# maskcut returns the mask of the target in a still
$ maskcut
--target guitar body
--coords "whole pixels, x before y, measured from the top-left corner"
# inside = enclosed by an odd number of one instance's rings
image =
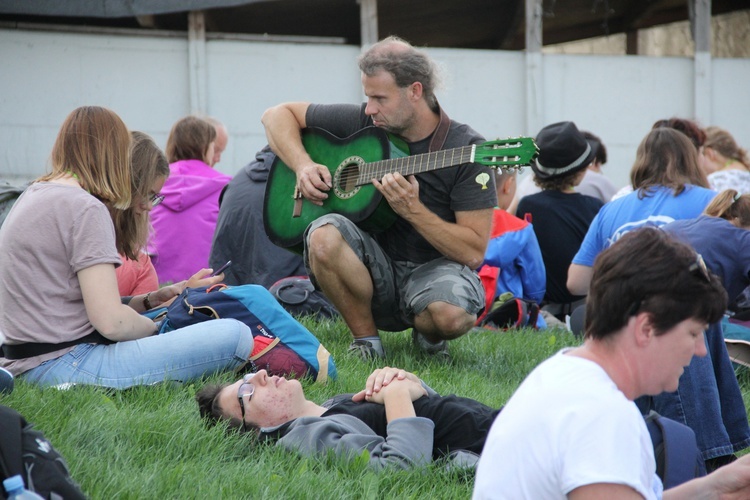
[[[338,213],[348,218],[367,231],[383,230],[391,225],[396,219],[395,213],[371,183],[354,187],[354,180],[361,164],[383,160],[395,156],[407,155],[390,142],[386,133],[374,127],[368,127],[344,139],[339,138],[322,129],[308,128],[302,130],[302,143],[314,162],[327,166],[333,179],[333,186],[322,206],[316,206],[303,198],[300,217],[294,217],[296,174],[278,156],[272,165],[269,175],[265,193],[263,218],[266,232],[270,240],[278,246],[301,252],[303,234],[308,225],[317,218],[330,213]]]

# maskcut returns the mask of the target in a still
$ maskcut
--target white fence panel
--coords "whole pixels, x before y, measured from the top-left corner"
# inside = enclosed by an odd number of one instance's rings
[[[164,147],[172,123],[190,112],[190,74],[187,38],[175,37],[33,31],[0,28],[0,179],[33,178],[44,172],[52,143],[62,120],[75,107],[87,104],[104,105],[116,111],[132,129],[143,130]],[[542,105],[544,124],[567,119],[601,136],[611,156],[605,172],[617,185],[626,184],[638,143],[657,119],[679,116],[694,117],[694,62],[689,58],[545,54],[542,58],[542,81],[536,104]],[[218,168],[231,175],[248,162],[266,141],[260,118],[266,108],[280,102],[298,100],[324,103],[361,101],[363,97],[356,62],[360,49],[350,46],[223,40],[206,41],[206,112],[222,120],[229,128],[230,142]],[[443,86],[436,91],[442,105],[453,119],[469,124],[488,138],[537,134],[527,125],[526,56],[521,52],[454,49],[426,49],[443,69]],[[744,148],[750,148],[750,92],[745,82],[750,81],[750,59],[714,59],[711,64],[711,123],[727,128]]]

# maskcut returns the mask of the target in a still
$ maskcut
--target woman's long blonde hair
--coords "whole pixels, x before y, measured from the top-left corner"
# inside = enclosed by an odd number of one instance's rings
[[[750,171],[750,157],[747,151],[739,146],[732,135],[727,131],[715,126],[706,128],[706,140],[704,144],[704,148],[711,148],[723,156],[728,160],[734,160],[739,162],[744,165],[746,169]]]
[[[37,180],[46,181],[57,178],[68,173],[76,177],[82,188],[108,205],[120,209],[129,208],[131,201],[130,149],[131,138],[126,126],[117,114],[106,108],[95,106],[83,106],[72,111],[62,125],[52,150],[51,157],[52,171]]]

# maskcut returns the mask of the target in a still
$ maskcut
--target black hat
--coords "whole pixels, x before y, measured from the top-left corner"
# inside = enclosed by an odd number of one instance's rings
[[[553,179],[586,168],[594,158],[595,152],[584,136],[573,122],[566,121],[552,124],[545,127],[539,132],[535,140],[539,150],[539,156],[531,162],[531,166],[536,176],[542,179]]]

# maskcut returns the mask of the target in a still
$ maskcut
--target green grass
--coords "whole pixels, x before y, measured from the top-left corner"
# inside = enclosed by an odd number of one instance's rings
[[[116,392],[90,387],[76,387],[70,390],[41,389],[18,380],[13,394],[0,397],[0,403],[13,407],[43,431],[67,460],[73,476],[92,499],[243,498],[301,499],[315,498],[354,499],[470,498],[473,482],[472,476],[434,466],[424,471],[395,471],[378,474],[368,470],[364,461],[346,462],[330,458],[321,460],[305,458],[267,446],[251,446],[248,437],[224,432],[223,427],[206,428],[200,420],[193,397],[204,382],[182,386],[162,385]],[[451,363],[444,363],[422,355],[412,347],[409,332],[382,334],[390,365],[412,370],[442,394],[454,393],[473,398],[492,406],[501,406],[533,366],[561,348],[579,343],[569,332],[554,331],[474,332],[450,343]],[[340,378],[324,386],[304,382],[308,398],[321,402],[333,394],[358,391],[376,364],[365,363],[345,355],[351,337],[343,322],[304,322],[334,355]],[[739,377],[746,403],[749,399],[750,378],[745,370]],[[234,381],[236,376],[227,373],[208,378],[212,382]]]

